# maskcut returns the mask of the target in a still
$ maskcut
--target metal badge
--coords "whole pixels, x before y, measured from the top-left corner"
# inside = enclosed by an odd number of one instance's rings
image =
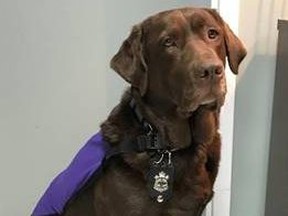
[[[174,172],[174,167],[171,161],[171,152],[169,151],[165,151],[160,154],[160,159],[151,159],[150,167],[147,174],[147,185],[149,192],[150,197],[154,200],[160,203],[164,202],[168,200],[172,197],[173,182]]]
[[[161,193],[167,190],[168,190],[169,184],[168,185],[169,176],[170,175],[168,175],[163,171],[162,170],[159,174],[154,177],[155,179],[155,181],[153,189]]]

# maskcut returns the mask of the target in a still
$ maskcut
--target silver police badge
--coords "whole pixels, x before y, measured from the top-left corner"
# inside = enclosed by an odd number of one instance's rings
[[[155,180],[154,184],[153,189],[161,193],[168,190],[169,184],[168,185],[169,174],[168,176],[165,172],[161,171],[159,174],[154,177],[155,179]]]

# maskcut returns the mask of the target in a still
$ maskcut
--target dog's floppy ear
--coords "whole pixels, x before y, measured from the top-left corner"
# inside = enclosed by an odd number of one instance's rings
[[[127,39],[123,42],[122,46],[112,59],[110,63],[111,68],[116,71],[119,75],[132,85],[132,86],[137,88],[142,96],[145,94],[147,86],[147,66],[144,59],[143,52],[143,39],[141,24],[134,26],[130,34]]]
[[[228,25],[229,24],[224,23],[225,37],[225,43],[226,51],[228,58],[228,62],[231,69],[234,74],[238,74],[238,71],[239,65],[247,54],[247,52],[244,46],[240,40],[233,32]]]
[[[244,58],[246,56],[247,52],[244,46],[240,40],[233,32],[230,28],[228,24],[222,19],[218,12],[214,9],[206,9],[207,13],[208,12],[223,26],[225,43],[226,50],[226,54],[228,58],[228,62],[231,69],[234,74],[238,74],[238,69],[240,64]]]

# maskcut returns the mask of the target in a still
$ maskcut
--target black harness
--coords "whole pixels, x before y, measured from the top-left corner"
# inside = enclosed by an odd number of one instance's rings
[[[147,152],[150,157],[148,173],[147,171],[146,175],[147,187],[150,197],[155,201],[162,203],[168,201],[172,196],[174,177],[174,168],[172,158],[172,151],[171,149],[160,136],[154,127],[149,123],[145,119],[136,105],[133,98],[130,103],[130,106],[140,124],[142,125],[145,132],[144,134],[140,135],[133,139],[125,139],[115,146],[110,149],[107,154],[106,159],[110,158],[113,156],[118,155],[123,153],[132,152],[140,153]]]

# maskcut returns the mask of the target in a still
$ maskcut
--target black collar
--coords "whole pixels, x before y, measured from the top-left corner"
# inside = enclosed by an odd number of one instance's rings
[[[146,120],[141,113],[137,105],[136,104],[134,99],[132,99],[129,104],[132,111],[135,115],[136,118],[138,122],[142,125],[144,132],[142,135],[140,135],[133,139],[125,138],[119,143],[111,148],[108,153],[106,157],[110,158],[112,156],[117,155],[122,153],[133,152],[139,153],[144,152],[154,153],[157,152],[170,151],[169,145],[164,141],[157,131],[154,126],[153,126],[148,122]]]

